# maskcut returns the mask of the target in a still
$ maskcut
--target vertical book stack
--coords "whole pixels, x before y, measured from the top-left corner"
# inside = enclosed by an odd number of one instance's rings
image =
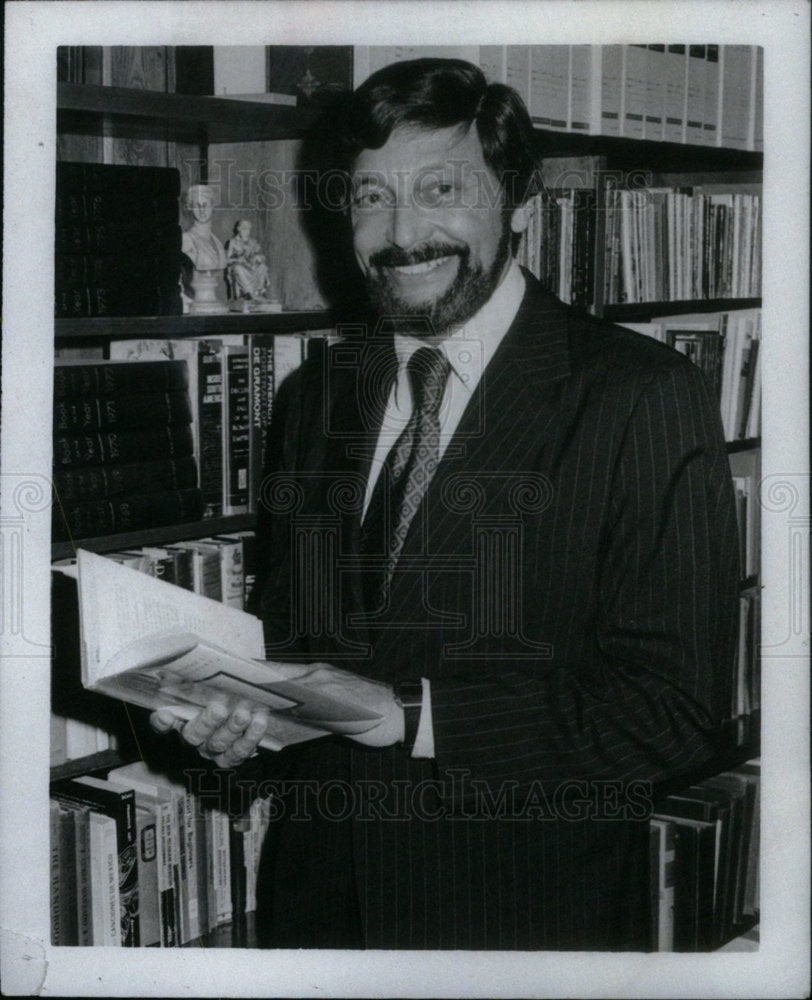
[[[175,315],[182,312],[179,280],[181,271],[181,231],[178,220],[179,173],[176,169],[59,162],[56,170],[55,267],[55,317],[60,318],[123,316]]]
[[[181,361],[158,361],[147,364],[66,362],[56,364],[54,387],[54,479],[53,540],[93,537],[199,520],[203,510],[194,456],[187,365]]]

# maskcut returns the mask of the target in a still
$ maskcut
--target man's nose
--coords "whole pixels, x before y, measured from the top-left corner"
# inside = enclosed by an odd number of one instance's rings
[[[431,232],[432,224],[426,212],[412,202],[405,202],[395,206],[392,211],[391,228],[391,237],[392,243],[406,250],[424,241]]]

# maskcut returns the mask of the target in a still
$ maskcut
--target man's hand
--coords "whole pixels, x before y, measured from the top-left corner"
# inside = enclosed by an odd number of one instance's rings
[[[176,728],[182,737],[189,745],[197,748],[202,757],[213,760],[218,767],[227,768],[236,766],[252,755],[268,729],[268,715],[264,708],[249,702],[238,702],[230,712],[226,701],[212,700],[201,712],[187,722],[177,717],[170,708],[161,708],[151,714],[150,723],[157,732],[166,733]]]
[[[301,666],[291,666],[292,672],[290,678],[325,695],[352,701],[381,715],[381,721],[362,733],[346,734],[349,738],[366,745],[381,747],[388,746],[403,740],[405,733],[403,709],[396,703],[393,690],[391,686],[333,666],[324,662]],[[330,729],[330,723],[319,720],[302,718],[302,721],[311,722],[326,729]],[[335,731],[341,731],[337,726]]]
[[[177,729],[185,742],[198,749],[200,754],[223,768],[234,767],[252,755],[265,733],[273,734],[273,715],[253,703],[246,701],[238,702],[231,710],[225,699],[214,699],[189,722],[178,718],[171,708],[161,708],[151,714],[150,723],[157,732],[164,733]],[[364,745],[383,747],[402,741],[405,731],[403,710],[395,701],[393,690],[390,686],[323,663],[309,665],[275,664],[277,668],[284,667],[289,679],[327,695],[344,698],[365,706],[381,716],[381,721],[365,732],[346,735]],[[330,722],[300,717],[303,722],[312,723],[330,731]]]

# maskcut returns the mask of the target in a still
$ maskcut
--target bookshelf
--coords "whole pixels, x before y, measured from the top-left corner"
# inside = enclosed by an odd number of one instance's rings
[[[250,162],[269,147],[250,144],[282,143],[303,137],[314,118],[312,110],[302,108],[111,86],[59,82],[57,89],[57,124],[60,134],[137,144],[165,143],[168,149],[185,144],[199,158],[199,181],[206,181],[220,145],[227,153],[244,148]],[[579,161],[587,170],[600,207],[603,177],[645,179],[646,185],[758,184],[763,163],[761,151],[573,132],[536,126],[538,148],[549,177],[554,175],[556,163]],[[249,339],[255,335],[305,333],[332,327],[333,317],[327,309],[291,309],[280,313],[259,315],[90,317],[55,320],[55,343],[58,348],[103,348],[112,340],[173,340],[235,334]],[[253,529],[256,515],[250,513],[53,544],[52,559],[69,559],[77,546],[101,553],[144,546],[163,546],[191,538]],[[596,315],[618,323],[647,323],[659,317],[758,309],[760,297],[687,299],[606,304],[598,295],[587,307]],[[744,719],[733,719],[725,732],[724,746],[713,766],[690,776],[691,781],[703,781],[758,754],[760,713],[756,706]],[[50,777],[57,780],[91,772],[99,774],[133,760],[140,751],[124,744],[54,766]],[[213,930],[201,940],[209,947],[252,947],[255,943],[254,919],[250,913]],[[761,440],[756,436],[727,441],[728,454],[758,454]],[[597,248],[603,244],[602,213],[598,212],[594,268],[596,285],[604,270]],[[733,929],[738,934],[752,934],[758,918],[752,916]],[[742,593],[758,591],[758,575],[753,573],[741,582]]]
[[[284,311],[279,313],[171,316],[115,317],[98,317],[59,319],[55,321],[55,340],[57,346],[82,342],[103,344],[111,340],[130,339],[166,339],[235,334],[289,333],[329,328],[332,324],[331,314],[325,310],[314,311]]]

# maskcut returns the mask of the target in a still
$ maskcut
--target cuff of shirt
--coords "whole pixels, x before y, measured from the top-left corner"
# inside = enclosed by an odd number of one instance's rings
[[[420,718],[417,733],[411,755],[415,758],[434,758],[435,754],[433,730],[430,681],[425,678],[421,678],[422,690],[422,702]]]

